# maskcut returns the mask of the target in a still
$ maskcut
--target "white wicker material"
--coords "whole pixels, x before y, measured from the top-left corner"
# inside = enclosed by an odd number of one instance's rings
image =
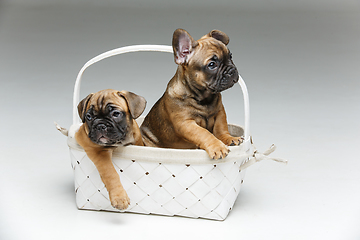
[[[239,193],[245,173],[240,167],[246,156],[242,154],[244,150],[239,147],[232,147],[232,154],[221,161],[210,160],[204,150],[179,150],[132,146],[117,149],[114,153],[113,160],[115,168],[120,175],[121,181],[130,198],[131,203],[126,212],[130,212],[147,214],[174,215],[197,218],[205,218],[219,220],[224,220],[231,209]],[[75,182],[76,202],[79,209],[115,211],[121,212],[111,206],[108,193],[100,178],[99,173],[92,162],[73,138],[68,138],[72,167],[75,174]]]
[[[226,158],[218,160],[211,160],[205,151],[200,149],[190,150],[169,149],[134,146],[120,147],[115,150],[113,156],[113,163],[127,192],[131,202],[130,206],[124,211],[117,210],[111,206],[107,190],[101,180],[97,170],[82,148],[77,144],[74,136],[81,124],[77,112],[77,105],[79,101],[81,77],[86,68],[103,59],[120,54],[141,51],[151,51],[172,52],[172,46],[152,45],[135,45],[112,50],[96,56],[85,64],[78,74],[75,85],[73,104],[73,124],[68,131],[57,125],[58,130],[67,135],[72,167],[74,171],[75,181],[76,202],[79,209],[102,210],[120,212],[130,212],[148,214],[153,214],[222,220],[226,218],[238,195],[245,175],[245,168],[258,161],[265,159],[271,159],[266,156],[275,150],[274,146],[263,154],[257,152],[252,145],[249,130],[249,100],[246,85],[240,75],[239,82],[243,93],[245,117],[245,123],[244,128],[229,124],[229,131],[233,136],[244,136],[244,142],[239,146],[230,146],[231,151]],[[284,162],[280,159],[272,159],[277,161]]]

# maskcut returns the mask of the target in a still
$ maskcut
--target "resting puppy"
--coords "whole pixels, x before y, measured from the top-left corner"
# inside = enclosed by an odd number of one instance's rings
[[[218,30],[214,30],[197,41],[195,41],[184,29],[178,29],[174,32],[172,44],[174,52],[175,61],[178,65],[177,71],[168,84],[165,92],[149,112],[140,128],[146,146],[154,146],[168,148],[178,148],[185,149],[200,148],[205,150],[211,158],[218,159],[226,157],[229,152],[228,145],[239,145],[243,140],[238,137],[233,137],[229,134],[227,124],[226,115],[221,98],[221,92],[233,86],[239,80],[238,72],[232,60],[231,54],[227,46],[229,39],[226,34]]]
[[[110,200],[113,207],[121,210],[127,208],[130,203],[129,198],[120,181],[120,178],[112,163],[112,152],[118,146],[125,146],[131,144],[143,146],[139,127],[135,121],[141,114],[144,110],[146,105],[146,100],[142,97],[130,92],[124,91],[119,91],[108,89],[89,95],[78,104],[78,111],[83,123],[79,130],[75,135],[76,140],[84,149],[89,158],[93,161],[109,193]]]

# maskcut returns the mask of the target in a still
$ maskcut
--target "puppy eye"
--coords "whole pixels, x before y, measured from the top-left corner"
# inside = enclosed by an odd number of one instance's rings
[[[232,59],[232,53],[229,53],[229,58]]]
[[[92,119],[92,115],[90,113],[86,113],[85,118],[89,121],[93,120]]]
[[[216,69],[217,65],[215,61],[212,61],[207,65],[208,69],[212,70]]]
[[[117,118],[122,116],[122,112],[118,111],[114,111],[112,114],[113,117]]]

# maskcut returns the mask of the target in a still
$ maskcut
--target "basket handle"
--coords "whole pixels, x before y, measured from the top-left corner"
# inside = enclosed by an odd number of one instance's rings
[[[88,61],[81,69],[77,76],[74,89],[73,100],[73,126],[81,125],[79,116],[78,118],[77,106],[79,102],[80,90],[81,79],[84,72],[87,68],[93,64],[102,60],[113,56],[132,52],[149,51],[164,52],[173,53],[173,49],[172,46],[160,45],[131,45],[133,46],[128,46],[115,49],[108,51],[97,56]],[[244,143],[247,143],[250,147],[250,142],[251,142],[249,133],[250,125],[250,119],[249,98],[247,88],[245,82],[239,74],[239,80],[238,82],[242,90],[244,102],[245,121],[244,122]]]

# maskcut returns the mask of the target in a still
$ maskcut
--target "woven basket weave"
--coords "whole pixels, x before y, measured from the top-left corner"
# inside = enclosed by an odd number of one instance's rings
[[[173,52],[172,46],[152,45],[136,45],[115,49],[101,54],[87,62],[80,71],[76,79],[73,103],[73,123],[68,132],[68,145],[70,149],[71,163],[74,171],[76,202],[78,209],[115,211],[116,212],[128,212],[174,216],[182,216],[196,218],[204,218],[218,220],[224,220],[233,206],[239,193],[245,174],[245,168],[259,160],[266,158],[264,154],[259,155],[252,146],[249,131],[249,103],[247,90],[243,79],[239,75],[239,83],[241,87],[244,100],[245,124],[244,128],[234,125],[229,125],[229,132],[235,136],[243,136],[244,140],[240,146],[230,146],[231,151],[226,158],[219,160],[211,160],[205,151],[200,149],[186,150],[134,146],[120,147],[113,152],[113,163],[120,176],[121,181],[130,199],[131,203],[127,210],[121,211],[112,207],[109,200],[109,196],[96,168],[84,151],[76,142],[74,136],[81,124],[77,112],[77,105],[79,101],[80,85],[83,72],[91,65],[106,58],[116,55],[132,52],[147,51]],[[143,117],[139,119],[139,126]],[[268,151],[267,155],[275,149]]]
[[[204,150],[182,150],[150,148],[150,147],[129,146],[116,149],[113,154],[113,163],[120,176],[122,183],[132,202],[126,212],[149,214],[158,214],[171,216],[175,215],[198,218],[206,218],[220,220],[225,219],[232,207],[239,193],[244,176],[246,170],[240,170],[240,166],[244,160],[241,155],[244,150],[242,147],[231,149],[231,154],[222,161],[211,161]],[[70,150],[71,162],[75,177],[76,202],[79,209],[119,211],[111,206],[108,193],[100,178],[98,171],[81,147],[76,143],[74,138],[69,138],[68,143]]]

